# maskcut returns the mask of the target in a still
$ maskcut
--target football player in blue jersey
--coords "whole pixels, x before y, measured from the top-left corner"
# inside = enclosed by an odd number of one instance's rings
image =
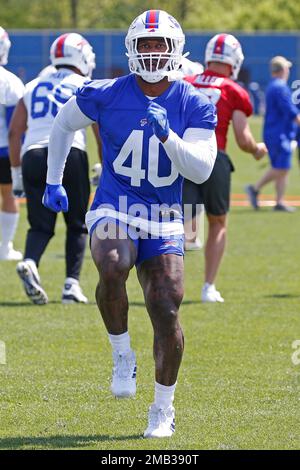
[[[62,184],[63,169],[74,130],[98,122],[103,145],[103,169],[93,203],[86,219],[91,239],[92,256],[99,273],[99,282],[96,289],[96,299],[112,345],[114,363],[111,390],[115,397],[128,397],[136,394],[136,356],[131,348],[128,330],[128,299],[125,285],[130,271],[135,264],[154,332],[155,390],[154,403],[150,406],[148,426],[144,433],[145,437],[170,437],[175,429],[173,401],[179,367],[182,359],[184,340],[178,314],[183,295],[183,228],[181,208],[181,197],[183,176],[201,184],[210,176],[216,156],[216,141],[215,137],[216,113],[214,105],[179,77],[185,38],[179,23],[165,11],[149,10],[137,17],[130,26],[125,41],[131,74],[116,79],[92,81],[79,90],[76,97],[70,99],[56,117],[50,138],[48,161],[47,185],[44,196],[44,205],[56,212],[68,210],[68,200]]]

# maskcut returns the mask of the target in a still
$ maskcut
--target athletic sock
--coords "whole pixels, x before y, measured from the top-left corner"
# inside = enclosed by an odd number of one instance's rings
[[[66,284],[79,285],[79,281],[76,279],[71,277],[67,277],[64,282],[64,284]]]
[[[130,343],[130,337],[128,331],[124,333],[119,335],[115,335],[109,334],[109,340],[112,346],[114,352],[118,352],[120,354],[124,354],[130,351],[131,350]]]
[[[168,386],[163,385],[156,382],[155,383],[155,397],[154,402],[157,408],[161,409],[165,409],[172,405],[174,400],[174,397],[177,381],[174,385]]]
[[[0,212],[0,219],[2,243],[2,247],[9,247],[9,243],[13,241],[17,227],[19,218],[19,213]]]
[[[211,287],[215,287],[214,284],[211,284],[207,282],[205,282],[203,287],[205,290]]]

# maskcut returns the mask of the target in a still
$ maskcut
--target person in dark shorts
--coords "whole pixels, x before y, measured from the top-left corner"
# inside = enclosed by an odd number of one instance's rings
[[[203,302],[224,302],[223,298],[215,286],[215,281],[225,248],[227,225],[227,215],[230,203],[230,189],[231,173],[234,169],[229,157],[226,152],[227,135],[231,119],[237,144],[244,151],[252,154],[257,161],[267,153],[265,143],[256,143],[249,127],[247,119],[252,113],[252,106],[247,91],[235,82],[244,58],[241,46],[236,38],[229,34],[217,34],[208,42],[205,53],[205,60],[206,68],[202,74],[184,78],[189,82],[200,92],[206,94],[217,108],[218,121],[216,132],[218,151],[216,162],[210,178],[200,186],[184,181],[183,198],[184,205],[196,202],[204,204],[208,221],[208,236],[205,248],[205,282],[202,289],[201,298]],[[192,196],[192,192],[196,193]]]
[[[12,167],[15,173],[19,171],[19,178],[13,178],[13,191],[21,191],[23,183],[27,202],[27,215],[30,228],[27,233],[24,260],[18,263],[17,272],[22,282],[26,294],[34,304],[42,305],[48,303],[48,296],[41,284],[38,268],[42,256],[54,234],[57,215],[43,206],[42,199],[46,182],[48,145],[53,121],[59,110],[88,79],[95,65],[95,57],[91,45],[78,33],[68,33],[60,36],[53,42],[50,51],[51,62],[55,69],[27,84],[23,98],[19,101],[12,119],[9,133],[10,155]],[[82,292],[79,282],[86,244],[87,234],[85,215],[89,203],[90,189],[85,129],[81,129],[74,134],[65,172],[64,183],[69,196],[70,204],[68,213],[64,214],[66,229],[65,257],[66,261],[66,276],[62,292],[62,303],[87,303],[87,299]],[[26,134],[24,142],[21,148],[21,136],[26,129]]]

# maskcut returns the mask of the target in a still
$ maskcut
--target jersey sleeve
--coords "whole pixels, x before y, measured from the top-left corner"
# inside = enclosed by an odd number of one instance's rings
[[[208,98],[204,95],[194,90],[191,95],[189,103],[188,108],[190,112],[187,124],[187,128],[200,128],[214,130],[217,124],[217,111],[215,105],[210,102]]]
[[[238,110],[244,112],[247,117],[251,116],[253,112],[253,107],[251,102],[250,97],[247,91],[239,85],[235,84],[234,88],[231,89],[231,94],[230,92],[232,102],[233,110]]]
[[[114,81],[109,79],[107,80],[96,80],[88,82],[86,85],[79,88],[76,94],[76,98],[77,104],[82,112],[89,118],[94,121],[98,121],[99,112],[101,108],[109,98],[109,92]]]
[[[24,86],[21,80],[17,77],[10,73],[8,81],[6,82],[5,97],[3,100],[5,105],[9,107],[14,106],[18,103],[19,99],[23,96],[24,90]]]

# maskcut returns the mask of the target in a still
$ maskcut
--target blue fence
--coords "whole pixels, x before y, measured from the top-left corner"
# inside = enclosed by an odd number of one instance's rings
[[[264,89],[269,79],[269,72],[268,65],[271,58],[276,55],[283,55],[293,62],[294,66],[291,71],[290,82],[300,77],[300,33],[260,33],[249,34],[234,32],[242,45],[245,57],[244,63],[240,78],[248,89],[251,82],[257,83],[258,89]],[[45,30],[33,31],[10,31],[9,32],[12,44],[9,60],[9,69],[21,77],[24,82],[28,82],[36,76],[42,68],[49,64],[49,51],[51,43],[62,32]],[[122,31],[86,31],[82,33],[94,47],[97,60],[97,67],[94,73],[94,78],[103,78],[121,75],[128,72],[124,41],[126,32]],[[205,46],[207,42],[214,33],[203,34],[194,32],[186,32],[186,51],[190,51],[190,58],[203,63]]]

